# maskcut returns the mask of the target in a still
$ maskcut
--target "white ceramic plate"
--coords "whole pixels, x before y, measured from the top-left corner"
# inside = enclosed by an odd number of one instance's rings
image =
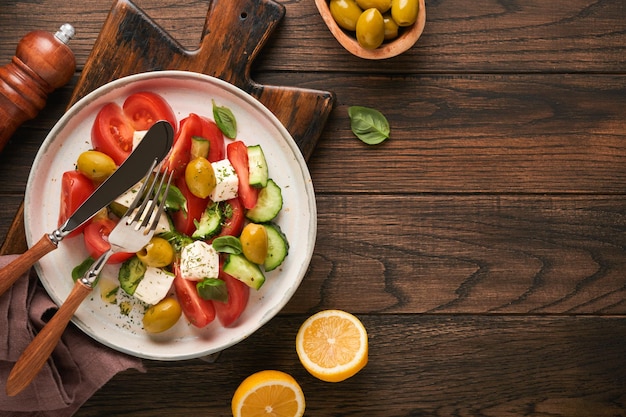
[[[45,140],[35,159],[28,181],[25,198],[25,222],[27,243],[32,246],[42,236],[56,229],[60,202],[60,180],[63,172],[74,168],[78,155],[90,147],[90,130],[98,110],[106,103],[112,101],[120,103],[132,93],[144,90],[159,93],[170,103],[179,121],[193,112],[212,118],[212,101],[233,111],[238,123],[238,138],[249,145],[261,144],[268,162],[270,175],[282,189],[284,206],[276,220],[290,242],[289,255],[279,269],[266,274],[266,282],[259,291],[251,290],[248,306],[233,328],[223,328],[217,319],[202,330],[189,325],[183,316],[174,327],[159,335],[149,335],[141,328],[141,308],[135,307],[129,316],[122,314],[122,295],[116,304],[105,302],[101,297],[99,288],[115,280],[115,267],[106,269],[93,293],[79,308],[73,321],[85,333],[111,348],[142,358],[162,360],[179,360],[205,356],[218,352],[246,338],[277,314],[293,295],[305,274],[312,256],[316,236],[317,218],[314,192],[308,169],[299,149],[289,133],[269,110],[245,92],[219,79],[195,73],[179,71],[164,71],[139,74],[117,80],[99,88],[75,104],[57,123]],[[72,287],[71,270],[88,256],[81,237],[65,238],[56,250],[42,258],[36,266],[41,281],[53,300],[59,304],[65,300]]]

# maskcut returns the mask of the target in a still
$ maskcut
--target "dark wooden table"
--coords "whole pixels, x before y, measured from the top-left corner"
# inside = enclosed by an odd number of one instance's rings
[[[229,415],[231,394],[244,377],[260,369],[281,369],[296,377],[307,398],[307,416],[626,416],[626,19],[626,3],[620,0],[518,1],[427,1],[427,25],[417,45],[402,56],[384,61],[365,61],[347,54],[329,34],[312,1],[282,1],[287,13],[252,68],[258,82],[333,91],[337,101],[309,162],[318,202],[318,239],[310,270],[291,302],[279,315],[250,338],[223,352],[216,361],[146,362],[147,374],[130,371],[117,375],[80,409],[79,416],[129,415],[138,416]],[[19,129],[0,156],[0,238],[4,240],[22,200],[31,163],[47,132],[63,112],[111,5],[106,1],[11,0],[0,5],[0,64],[8,63],[20,38],[33,29],[55,30],[64,21],[74,24],[78,33],[70,45],[77,56],[78,72],[71,83],[51,95],[45,111]],[[294,338],[300,323],[311,314],[327,307],[345,309],[360,317],[370,333],[370,364],[356,376],[336,385],[313,379],[297,361]],[[188,49],[197,45],[209,2],[193,0],[136,0],[136,4]],[[380,146],[366,146],[352,135],[346,109],[353,104],[375,107],[389,117],[392,137]]]

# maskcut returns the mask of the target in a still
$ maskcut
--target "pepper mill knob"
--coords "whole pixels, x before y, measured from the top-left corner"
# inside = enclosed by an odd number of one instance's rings
[[[67,44],[75,33],[73,26],[69,24],[63,24],[55,34],[43,31],[34,31],[29,33],[21,39],[17,46],[15,55],[10,63],[0,68],[0,151],[2,150],[15,131],[22,123],[35,117],[45,105],[49,93],[69,82],[75,72],[76,67],[75,56]]]

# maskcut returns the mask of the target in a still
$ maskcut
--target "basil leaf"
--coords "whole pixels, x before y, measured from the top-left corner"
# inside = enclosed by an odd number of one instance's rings
[[[379,144],[388,138],[390,133],[390,126],[385,116],[376,109],[359,106],[352,106],[348,108],[348,113],[351,120],[351,128],[353,133],[362,141],[367,144],[372,145]]]
[[[201,298],[208,300],[215,300],[220,301],[225,303],[228,302],[228,293],[227,288],[224,281],[216,278],[206,278],[196,284],[197,291]]]
[[[87,257],[85,260],[75,267],[73,269],[71,273],[71,274],[73,281],[76,281],[84,276],[95,261],[92,257]]]
[[[224,135],[232,140],[236,137],[237,129],[237,125],[235,117],[231,110],[228,107],[216,105],[215,101],[212,99],[213,106],[212,110],[214,119],[216,123]]]
[[[242,254],[242,247],[240,241],[237,237],[233,236],[222,236],[213,240],[212,244],[214,248],[217,252],[220,252],[232,254]]]
[[[181,192],[179,188],[172,184],[170,184],[170,188],[166,197],[166,208],[172,211],[183,210],[183,212],[186,212],[186,199],[182,192]],[[167,187],[163,184],[163,188]]]
[[[168,241],[173,247],[176,252],[180,252],[184,247],[192,243],[193,243],[193,239],[190,237],[182,233],[175,230],[171,230],[173,231],[168,231],[160,234],[159,236]]]

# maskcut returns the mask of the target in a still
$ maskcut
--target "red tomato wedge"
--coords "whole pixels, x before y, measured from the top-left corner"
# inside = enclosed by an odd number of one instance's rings
[[[110,249],[111,245],[108,241],[108,237],[111,232],[117,223],[113,220],[106,218],[94,220],[87,225],[84,230],[84,240],[87,250],[92,258],[96,259],[102,255],[105,252]],[[107,263],[114,264],[123,262],[135,254],[134,253],[120,252],[112,254]]]
[[[241,141],[235,141],[228,144],[227,149],[227,157],[235,170],[239,179],[238,194],[243,204],[246,209],[252,209],[256,204],[258,197],[259,189],[252,187],[249,183],[249,166],[247,150],[247,146]]]
[[[184,176],[185,167],[190,160],[190,153],[193,136],[202,136],[203,124],[202,119],[197,115],[192,113],[188,117],[181,120],[179,129],[174,139],[174,142],[171,150],[163,164],[166,167],[174,171],[176,177]]]
[[[177,121],[171,106],[160,95],[150,92],[145,91],[132,94],[125,101],[122,107],[124,113],[129,120],[132,127],[138,131],[148,130],[155,122],[162,120],[168,121],[176,132],[177,126]]]
[[[224,137],[222,132],[215,122],[205,117],[201,117],[202,121],[202,132],[201,137],[209,141],[209,151],[207,159],[211,162],[216,162],[224,159],[226,155]]]
[[[209,199],[203,199],[192,194],[188,187],[184,175],[175,179],[175,184],[186,199],[186,208],[172,212],[171,216],[176,230],[185,234],[191,236],[196,229],[195,222],[199,220],[202,214],[208,205]]]
[[[174,285],[175,292],[184,314],[189,322],[196,327],[203,328],[214,320],[216,314],[213,302],[200,297],[196,288],[196,281],[192,281],[182,278],[179,267],[175,263],[174,268],[175,274]]]
[[[134,130],[123,112],[121,107],[115,103],[108,103],[99,111],[92,127],[91,136],[92,144],[95,150],[102,152],[108,155],[119,165],[126,159],[132,150]]]
[[[239,317],[245,309],[247,305],[249,296],[249,286],[228,274],[222,271],[220,266],[220,274],[219,278],[225,282],[228,293],[228,299],[227,303],[216,301],[213,302],[218,320],[225,327],[231,326]]]
[[[167,101],[157,94],[149,92],[139,92],[128,96],[122,107],[115,103],[109,103],[103,106],[98,113],[92,127],[91,136],[92,144],[95,149],[109,155],[118,166],[125,160],[132,150],[133,144],[133,134],[135,130],[140,131],[147,130],[156,122],[160,120],[167,120],[176,131],[178,125],[173,111]]]
[[[95,190],[93,182],[79,171],[67,171],[62,175],[61,186],[61,196],[60,209],[58,223],[59,226],[65,222],[76,210]],[[70,237],[80,234],[87,225],[82,225],[67,236]]]
[[[239,198],[235,198],[233,199],[222,202],[223,206],[223,210],[226,216],[219,234],[215,237],[226,236],[234,236],[238,237],[241,233],[244,225],[245,215],[243,206]]]

